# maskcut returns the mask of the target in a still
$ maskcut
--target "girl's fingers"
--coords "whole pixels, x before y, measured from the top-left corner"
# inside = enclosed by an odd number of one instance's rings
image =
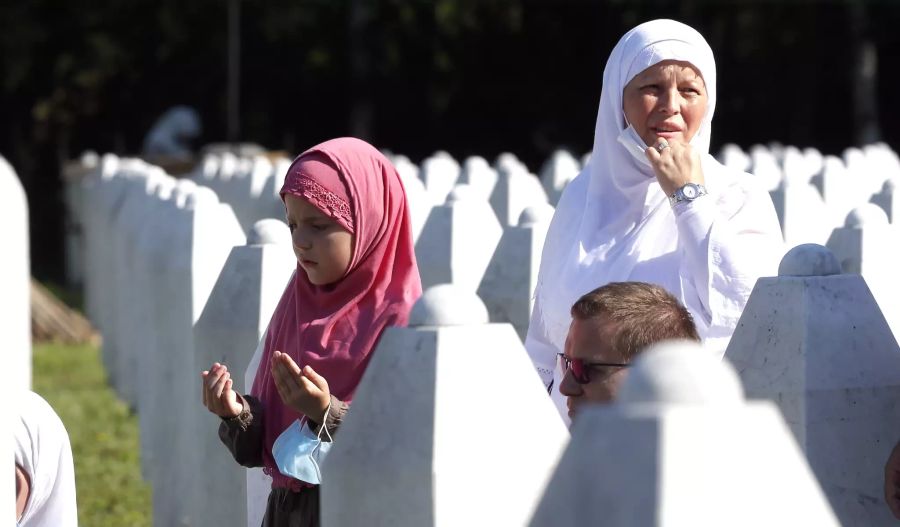
[[[290,356],[286,354],[282,354],[281,359],[283,365],[287,371],[291,373],[295,376],[299,376],[301,374],[301,370],[294,360]]]
[[[213,391],[214,398],[221,399],[225,386],[226,381],[230,379],[230,374],[226,373],[226,374],[222,375],[219,380],[216,384]]]
[[[316,388],[322,391],[326,391],[328,388],[328,384],[325,378],[320,375],[310,366],[306,366],[303,370],[303,374],[305,378],[310,380]]]
[[[208,375],[208,371],[202,371],[201,374],[201,395],[204,406],[207,406],[207,393],[205,381],[206,381],[206,376]]]

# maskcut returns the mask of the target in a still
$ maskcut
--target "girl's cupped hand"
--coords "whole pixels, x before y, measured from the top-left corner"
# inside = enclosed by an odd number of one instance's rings
[[[214,363],[209,370],[201,372],[202,384],[202,398],[204,406],[212,413],[223,418],[230,418],[238,415],[243,409],[236,392],[232,388],[233,382],[225,364]]]

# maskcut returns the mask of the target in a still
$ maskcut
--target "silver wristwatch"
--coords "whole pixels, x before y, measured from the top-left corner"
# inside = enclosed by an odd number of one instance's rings
[[[674,207],[677,204],[683,202],[689,202],[707,194],[707,190],[703,185],[692,183],[688,183],[677,189],[671,196],[668,197],[670,205]]]

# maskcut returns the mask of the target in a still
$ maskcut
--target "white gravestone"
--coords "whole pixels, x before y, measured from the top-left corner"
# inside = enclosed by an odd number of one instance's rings
[[[0,238],[3,242],[3,256],[0,260],[0,331],[4,344],[3,359],[0,363],[0,369],[8,373],[4,387],[16,390],[31,390],[32,374],[31,368],[32,356],[31,328],[29,232],[28,207],[26,195],[17,175],[5,158],[0,155],[0,221]]]
[[[497,183],[498,177],[497,173],[482,156],[470,156],[464,161],[459,180],[459,184],[465,184],[470,186],[477,194],[485,199],[489,199],[492,192]]]
[[[896,226],[890,225],[884,210],[874,204],[869,203],[856,208],[848,215],[845,226],[834,230],[826,245],[839,261],[844,273],[853,273],[862,275],[877,302],[882,313],[892,329],[895,336],[900,334],[900,289],[897,285],[896,270],[900,264],[900,229]]]
[[[564,189],[568,184],[572,180],[578,175],[581,170],[580,162],[567,150],[557,150],[552,155],[545,163],[540,172],[540,179],[550,203],[554,206],[558,203]]]
[[[726,143],[721,149],[719,153],[716,157],[719,162],[728,167],[739,172],[748,172],[751,167],[751,163],[750,156],[742,150],[741,146],[731,143]]]
[[[84,239],[85,249],[83,254],[85,259],[82,266],[85,271],[85,282],[84,299],[86,314],[93,323],[95,327],[102,331],[100,316],[102,288],[102,273],[99,267],[99,254],[103,242],[100,231],[100,219],[98,211],[102,193],[109,181],[114,177],[119,161],[117,157],[108,154],[103,156],[93,171],[81,181],[84,209]]]
[[[127,338],[131,356],[135,357],[136,370],[147,382],[137,382],[135,388],[140,432],[141,464],[143,477],[150,482],[160,464],[155,462],[153,439],[154,424],[150,417],[156,409],[158,387],[148,379],[155,379],[154,373],[160,356],[158,341],[162,334],[156,308],[157,290],[164,277],[158,270],[155,263],[162,260],[168,247],[169,212],[176,200],[177,186],[174,178],[156,188],[147,207],[146,218],[151,219],[141,223],[133,241],[130,257],[126,257],[133,271],[133,283],[131,287],[135,301],[129,310],[123,330]]]
[[[423,161],[420,169],[419,176],[425,187],[433,202],[437,203],[441,203],[445,201],[449,193],[456,184],[460,174],[460,165],[448,153],[441,151],[428,158]]]
[[[835,228],[841,226],[848,213],[855,207],[862,203],[867,202],[868,198],[863,199],[861,191],[856,187],[856,183],[850,175],[843,161],[835,156],[825,156],[820,172],[811,179],[812,183],[819,191],[827,209],[826,216],[817,215],[810,217],[809,222],[819,221],[831,228]]]
[[[98,282],[98,325],[104,338],[102,346],[102,358],[107,371],[111,376],[116,374],[115,364],[118,353],[116,346],[118,342],[115,308],[116,291],[109,285],[115,273],[114,264],[114,247],[110,242],[115,236],[115,232],[119,227],[115,221],[124,203],[128,191],[132,184],[132,180],[145,172],[149,165],[138,159],[118,159],[113,177],[106,180],[101,180],[92,212],[95,217],[93,226],[95,242],[92,250],[95,269],[94,267],[91,277]],[[113,378],[113,384],[117,385],[118,381]]]
[[[839,525],[801,452],[776,407],[770,402],[745,402],[736,374],[726,361],[718,361],[693,342],[671,342],[654,345],[637,358],[622,387],[617,403],[588,407],[575,420],[571,440],[551,480],[531,526],[576,527],[592,525],[615,527],[646,526],[672,527],[681,526]]]
[[[267,499],[271,491],[272,478],[266,474],[261,467],[246,469],[246,517],[247,527],[257,527],[261,525],[267,505]],[[262,358],[268,328],[263,333],[244,374],[244,385],[248,392],[252,387]]]
[[[766,190],[771,191],[777,189],[781,182],[783,176],[779,162],[775,154],[766,147],[761,145],[754,145],[750,150],[750,162],[751,166],[750,171],[760,182]]]
[[[831,213],[827,209],[815,187],[801,179],[785,178],[776,189],[769,193],[776,211],[785,241],[788,246],[793,246],[805,243],[825,243],[834,226]]]
[[[96,169],[100,159],[96,152],[88,150],[83,153],[77,161],[65,163],[63,170],[65,210],[65,244],[66,280],[69,285],[83,289],[85,280],[84,275],[84,233],[85,223],[84,194],[81,182],[85,176]]]
[[[778,277],[760,278],[755,285],[726,353],[740,375],[748,397],[771,399],[776,401],[843,525],[877,526],[895,524],[882,496],[884,463],[900,434],[900,349],[863,278],[859,275],[841,274],[840,265],[832,253],[822,246],[802,245],[790,250],[781,261]]]
[[[452,191],[445,204],[433,207],[416,243],[415,251],[423,288],[443,283],[457,284],[473,292],[477,289],[502,234],[502,229],[488,203],[473,193],[471,188],[461,184]]]
[[[526,208],[544,203],[548,203],[547,196],[537,177],[529,173],[523,165],[519,166],[509,161],[500,165],[498,169],[498,180],[490,197],[490,203],[502,225],[507,226],[516,226],[522,211]]]
[[[823,154],[813,147],[808,147],[803,149],[803,154],[813,174],[816,174],[820,172],[824,164],[824,158]]]
[[[271,177],[266,178],[265,183],[261,191],[256,205],[257,215],[260,219],[267,218],[285,220],[286,214],[284,204],[280,196],[280,191],[284,181],[287,171],[291,164],[291,161],[285,158],[278,158],[273,165]]]
[[[855,206],[864,201],[868,201],[872,194],[878,192],[883,184],[885,177],[873,160],[863,149],[855,147],[849,147],[843,151],[843,160],[850,178],[854,183],[852,190],[855,194],[852,206]]]
[[[352,406],[323,465],[322,524],[332,527],[388,526],[525,525],[569,436],[511,325],[487,323],[487,311],[474,294],[446,284],[428,290],[412,310],[409,328],[387,328],[354,396]],[[504,404],[492,408],[488,391],[501,382]]]
[[[115,226],[108,241],[112,249],[111,260],[112,273],[105,279],[113,292],[112,331],[104,335],[104,346],[111,338],[116,340],[111,344],[116,353],[111,359],[108,374],[120,397],[133,407],[137,405],[137,385],[134,381],[134,372],[138,370],[135,343],[143,321],[135,321],[134,313],[142,298],[137,291],[133,262],[134,256],[134,244],[144,222],[153,223],[156,219],[150,213],[156,200],[154,196],[160,186],[174,186],[174,180],[158,167],[149,167],[145,172],[137,173],[127,181],[128,189],[123,203],[112,221]]]
[[[432,209],[436,204],[431,194],[428,193],[423,183],[417,178],[403,179],[402,182],[407,201],[410,218],[412,234],[414,243],[418,240],[427,219]]]
[[[505,229],[477,291],[478,295],[484,302],[487,308],[492,322],[500,323],[504,322],[512,324],[520,338],[524,342],[533,306],[533,299],[544,242],[554,210],[548,203],[535,207],[529,207],[523,211],[518,226]]]
[[[418,181],[424,188],[424,184],[419,177],[419,169],[406,155],[394,155],[390,156],[387,156],[396,169],[404,186],[406,186],[412,181]]]
[[[199,318],[217,278],[232,248],[246,243],[246,238],[229,206],[219,202],[213,190],[200,186],[189,193],[182,207],[172,207],[167,252],[158,264],[163,277],[159,284],[155,303],[161,334],[157,341],[157,365],[151,372],[156,377],[150,379],[158,389],[156,412],[150,415],[154,436],[156,460],[161,466],[153,481],[154,518],[162,525],[191,525],[189,498],[192,478],[198,477],[189,461],[195,454],[190,447],[193,443],[190,406],[198,405],[198,375],[194,373],[193,342],[193,326]]]
[[[898,183],[898,179],[887,179],[884,183],[880,192],[872,196],[870,202],[876,204],[884,210],[890,223],[900,225],[900,195],[897,191]]]
[[[248,234],[247,245],[233,247],[194,329],[194,363],[195,385],[200,386],[199,371],[208,370],[214,362],[224,363],[232,374],[233,389],[242,394],[248,393],[253,385],[245,383],[243,374],[264,334],[268,323],[291,275],[296,268],[296,259],[292,249],[290,232],[283,222],[273,219],[258,221]],[[212,414],[202,404],[188,405],[193,414],[190,421],[194,429],[191,435],[194,440],[190,461],[194,466],[193,472],[202,476],[195,481],[191,502],[194,509],[193,518],[209,525],[242,527],[246,524],[247,504],[246,469],[238,465],[218,437],[217,430],[221,420]]]

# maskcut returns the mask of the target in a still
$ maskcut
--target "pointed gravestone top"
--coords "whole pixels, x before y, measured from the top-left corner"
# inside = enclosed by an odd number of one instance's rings
[[[879,206],[872,203],[866,203],[852,210],[847,216],[844,227],[860,229],[869,226],[875,226],[888,225],[889,221],[886,212]]]
[[[477,198],[476,190],[467,184],[458,184],[460,185],[455,185],[448,195],[446,201],[447,204],[453,203],[461,201],[466,201],[472,199]]]
[[[733,368],[727,363],[699,350],[696,344],[688,341],[672,341],[653,346],[653,353],[640,354],[636,359],[618,399],[623,404],[647,403],[686,404],[703,404],[740,403],[744,399],[742,385]]]
[[[288,245],[292,243],[290,231],[282,221],[270,218],[257,221],[249,231],[247,237],[247,245],[264,245],[269,244],[284,245]]]
[[[830,250],[823,246],[816,244],[803,244],[795,247],[786,253],[779,266],[778,276],[825,276],[841,274],[841,268],[837,259]]]
[[[519,218],[518,223],[518,227],[530,227],[540,223],[549,222],[553,217],[555,210],[553,206],[548,203],[545,203],[525,208]]]
[[[450,284],[443,284],[429,288],[415,304],[410,314],[409,327],[442,326],[457,326],[487,324],[489,320],[487,309],[475,293]]]
[[[212,205],[219,203],[217,194],[210,188],[203,186],[198,186],[188,194],[185,201],[185,208],[189,210],[193,210],[199,205],[203,206]]]

